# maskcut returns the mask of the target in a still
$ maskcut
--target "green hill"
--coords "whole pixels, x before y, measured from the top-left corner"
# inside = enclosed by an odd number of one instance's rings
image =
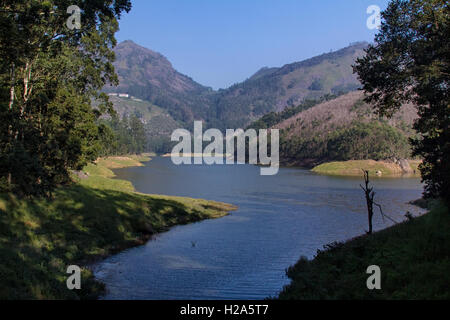
[[[328,94],[337,94],[354,90],[360,87],[359,81],[353,73],[352,66],[357,58],[363,56],[367,43],[357,43],[338,51],[324,54],[301,62],[292,63],[279,68],[265,68],[259,71],[245,82],[233,86],[217,93],[217,118],[226,123],[242,126],[248,125],[250,120],[255,120],[261,116],[272,111],[281,111],[288,106],[301,104],[306,99],[316,99]]]
[[[118,73],[120,83],[118,87],[105,86],[104,91],[108,92],[126,93],[130,95],[150,102],[163,108],[176,120],[186,123],[190,123],[194,120],[206,118],[209,107],[209,101],[206,96],[210,89],[197,83],[187,76],[176,71],[168,60],[161,54],[140,46],[131,41],[124,41],[115,47],[116,59],[114,65],[117,75]]]
[[[414,135],[412,125],[417,116],[416,108],[412,105],[405,105],[399,113],[391,120],[380,118],[373,113],[372,107],[363,101],[364,95],[359,91],[354,91],[336,98],[316,104],[311,103],[300,109],[301,111],[286,119],[273,116],[276,124],[270,124],[272,128],[281,129],[280,156],[283,163],[311,167],[329,161],[402,159],[411,157],[410,147],[408,138]]]
[[[128,118],[135,116],[143,123],[147,140],[147,146],[145,150],[160,153],[165,153],[169,151],[172,144],[170,140],[171,135],[174,130],[183,126],[179,121],[174,120],[172,116],[166,110],[146,101],[132,97],[125,98],[125,97],[111,96],[109,97],[118,116],[121,120],[124,116]]]
[[[357,43],[338,51],[324,54],[301,62],[297,62],[280,67],[268,68],[263,68],[244,82],[234,85],[227,89],[215,91],[197,83],[190,78],[176,71],[165,57],[158,53],[140,46],[130,41],[126,41],[119,44],[116,49],[117,60],[114,65],[119,76],[120,83],[119,87],[104,87],[106,92],[126,93],[161,107],[165,110],[176,120],[189,128],[194,120],[204,120],[208,126],[222,129],[244,127],[254,120],[271,111],[281,111],[287,106],[296,105],[307,99],[317,98],[327,94],[336,94],[353,90],[361,86],[353,73],[352,66],[357,58],[363,56],[366,43]]]
[[[180,123],[173,119],[167,111],[147,101],[130,98],[122,98],[114,96],[110,96],[110,100],[113,104],[116,111],[120,118],[124,116],[130,117],[130,116],[134,115],[140,119],[145,126],[148,136],[151,137],[165,136],[170,137],[173,130],[180,127]]]

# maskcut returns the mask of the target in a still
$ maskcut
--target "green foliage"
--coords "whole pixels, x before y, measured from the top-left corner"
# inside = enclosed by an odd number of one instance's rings
[[[370,159],[377,160],[410,158],[411,154],[410,146],[407,137],[395,128],[387,124],[376,121],[367,123],[357,122],[347,128],[335,131],[329,137],[327,144],[327,158],[333,160],[341,161],[352,160],[365,160]]]
[[[110,95],[109,99],[116,113],[115,118],[124,118],[131,119],[135,117],[141,121],[145,132],[144,136],[138,137],[139,144],[144,145],[141,149],[159,154],[169,152],[172,148],[174,144],[170,140],[171,135],[174,130],[183,126],[176,121],[169,115],[167,111],[146,101],[141,101],[134,98],[122,98]],[[103,144],[106,148],[106,152],[102,152],[101,155],[112,155],[134,153],[134,150],[127,151],[128,147],[124,145],[117,147],[118,141],[111,141],[107,136]],[[125,133],[130,130],[126,130],[119,128],[125,124],[118,124],[119,120],[111,117],[104,117],[100,123],[107,126],[114,135],[119,136]],[[120,138],[119,140],[124,142],[128,139]],[[133,141],[132,145],[136,144]],[[94,105],[97,103],[95,100]]]
[[[125,116],[121,120],[114,116],[111,120],[101,120],[101,127],[102,129],[100,137],[101,150],[99,154],[102,156],[130,154],[140,154],[148,150],[148,142],[143,123],[134,115],[129,118]]]
[[[118,28],[117,20],[122,12],[130,9],[131,5],[128,0],[80,1],[64,0],[32,1],[2,1],[0,16],[0,115],[2,119],[0,126],[0,191],[7,191],[22,195],[48,195],[56,186],[70,181],[69,172],[73,169],[79,169],[97,157],[99,128],[96,123],[101,113],[113,112],[105,94],[97,94],[106,82],[117,83],[117,77],[112,66],[114,55],[112,48],[116,42],[114,35]],[[82,29],[69,30],[65,24],[69,16],[66,11],[70,5],[78,5],[81,9]],[[102,101],[95,110],[91,106],[92,97]]]
[[[308,159],[316,159],[317,162],[332,161],[361,160],[371,159],[378,160],[410,158],[411,154],[408,138],[399,130],[385,123],[378,121],[365,122],[355,121],[350,126],[336,130],[330,133],[321,136],[319,135],[307,138],[299,137],[288,137],[284,131],[280,138],[280,151],[282,158],[299,160]]]
[[[357,64],[354,68],[358,74],[364,89],[368,94],[366,101],[375,103],[377,112],[382,115],[392,116],[404,102],[414,102],[418,107],[419,118],[413,126],[421,136],[413,141],[414,154],[422,157],[424,161],[420,168],[425,185],[425,197],[442,197],[450,202],[450,98],[449,94],[450,66],[449,58],[450,10],[448,0],[393,0],[382,14],[383,20],[380,32],[376,36],[374,45],[369,46],[366,56],[357,60]]]
[[[315,79],[312,83],[308,89],[314,91],[319,91],[323,90],[324,86],[324,84],[322,80],[320,79]]]
[[[296,136],[292,137],[288,137],[285,131],[282,131],[280,138],[280,155],[281,159],[290,160],[294,159],[297,160],[316,159],[321,159],[325,160],[327,152],[327,140],[322,137],[318,137],[305,138]]]
[[[164,154],[171,153],[171,152],[173,148],[176,143],[171,141],[170,137],[160,136],[155,136],[157,137],[152,137],[148,138],[148,151],[153,152],[157,154]]]
[[[389,300],[396,299],[405,300],[435,299],[442,300],[449,299],[450,276],[448,272],[450,265],[450,235],[447,230],[450,226],[450,218],[447,207],[440,205],[433,208],[431,212],[421,217],[415,218],[369,236],[363,236],[344,243],[336,243],[325,246],[324,250],[319,250],[313,261],[303,258],[298,261],[296,265],[287,270],[288,277],[292,279],[292,283],[284,288],[278,297],[282,299],[306,300],[327,299],[332,300],[339,299],[376,299]],[[378,265],[382,271],[381,290],[367,290],[366,281],[369,276],[366,272],[369,265]]]

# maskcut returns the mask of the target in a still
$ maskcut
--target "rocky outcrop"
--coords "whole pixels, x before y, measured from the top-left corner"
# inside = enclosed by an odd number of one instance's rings
[[[398,165],[404,174],[413,174],[415,173],[413,168],[411,166],[408,160],[404,159],[396,159],[395,158],[394,163]]]
[[[88,174],[82,171],[73,171],[73,174],[77,177],[82,180],[86,179],[90,176]]]

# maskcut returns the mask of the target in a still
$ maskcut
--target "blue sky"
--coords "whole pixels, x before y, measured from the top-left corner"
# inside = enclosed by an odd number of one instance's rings
[[[366,12],[369,5],[378,5],[382,9],[386,8],[388,0],[132,0],[133,10],[119,21],[121,29],[117,35],[119,41],[130,40],[165,55],[178,71],[191,77],[197,82],[215,89],[228,87],[233,84],[245,80],[262,67],[278,67],[285,64],[303,60],[325,52],[342,48],[356,41],[372,41],[377,30],[367,29],[366,22],[369,16]]]

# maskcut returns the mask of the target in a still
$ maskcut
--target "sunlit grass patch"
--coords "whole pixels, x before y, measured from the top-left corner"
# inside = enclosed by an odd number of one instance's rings
[[[95,281],[91,272],[87,269],[83,270],[82,291],[78,292],[68,290],[65,281],[67,277],[66,270],[68,266],[73,264],[80,265],[136,245],[143,244],[151,235],[166,230],[175,225],[184,224],[224,216],[236,207],[227,204],[204,200],[176,197],[149,195],[135,192],[132,184],[128,181],[113,179],[114,173],[107,166],[110,160],[105,160],[94,165],[89,165],[85,169],[89,176],[68,187],[61,187],[55,193],[53,199],[21,199],[9,194],[0,194],[0,292],[0,299],[62,299],[95,298],[104,287]],[[147,158],[135,157],[132,161],[119,159],[122,165]]]
[[[400,166],[394,163],[386,161],[364,160],[350,160],[348,161],[341,161],[324,163],[313,168],[312,171],[320,174],[350,176],[363,176],[363,170],[368,170],[370,175],[374,177],[377,176],[398,176],[404,174]],[[416,169],[421,161],[409,161],[411,169],[415,171],[417,176],[421,173]]]

